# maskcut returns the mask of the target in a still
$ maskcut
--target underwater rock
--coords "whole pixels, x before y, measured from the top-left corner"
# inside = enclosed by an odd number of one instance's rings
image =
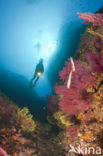
[[[9,154],[14,156],[14,153],[18,156],[18,153],[21,151],[26,153],[25,156],[27,153],[27,156],[32,156],[35,152],[35,144],[32,136],[32,140],[30,137],[35,129],[34,128],[33,126],[35,122],[33,120],[31,117],[33,117],[29,114],[28,113],[27,115],[28,111],[26,111],[26,115],[23,111],[22,114],[24,118],[25,116],[25,125],[30,127],[27,127],[30,131],[26,129],[26,132],[24,128],[22,132],[22,129],[23,123],[18,123],[18,111],[21,109],[8,98],[2,93],[0,93],[0,127],[0,146],[8,152],[8,154]],[[32,128],[31,130],[31,121],[33,123]],[[28,132],[29,136],[29,139],[26,134]],[[23,121],[22,117],[21,120],[22,121]],[[27,119],[29,119],[29,123],[28,121]],[[24,110],[26,110],[25,108]]]
[[[54,88],[54,92],[58,99],[59,110],[56,112],[54,112],[53,117],[58,121],[57,124],[62,130],[59,130],[59,134],[58,135],[61,143],[68,155],[68,151],[70,150],[70,145],[71,145],[78,151],[77,147],[80,146],[84,150],[79,154],[85,155],[89,155],[84,153],[85,151],[85,147],[89,148],[90,147],[94,147],[92,148],[99,147],[100,149],[100,155],[103,155],[102,146],[103,148],[103,136],[102,138],[103,132],[103,77],[103,22],[103,15],[101,14],[91,14],[83,13],[85,14],[80,14],[80,17],[84,19],[88,20],[88,22],[91,22],[88,26],[85,33],[83,34],[82,39],[80,43],[76,53],[74,57],[74,62],[76,70],[72,75],[70,88],[67,88],[67,84],[68,76],[71,70],[69,59],[65,64],[64,68],[63,69],[60,73],[60,78],[62,81],[61,85],[58,82]],[[73,125],[69,125],[68,127],[62,125],[63,127],[64,128],[60,127],[60,121],[63,124],[69,123],[73,123]],[[73,153],[69,153],[69,155],[73,155]],[[73,119],[74,114],[74,120],[70,120]],[[90,153],[92,156],[92,151]],[[85,103],[87,102],[88,104]]]

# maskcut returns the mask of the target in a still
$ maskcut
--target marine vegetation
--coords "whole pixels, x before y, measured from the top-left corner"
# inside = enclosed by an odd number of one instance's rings
[[[2,93],[0,93],[0,139],[0,156],[53,156],[62,155],[65,153],[64,149],[61,144],[59,138],[57,134],[58,132],[57,126],[54,125],[55,120],[52,121],[52,125],[47,123],[42,123],[38,121],[33,116],[29,111],[29,109],[25,107],[24,108],[20,108],[6,96]],[[49,122],[52,119],[48,119]]]
[[[59,106],[59,110],[57,112],[53,112],[52,116],[56,119],[56,123],[60,129],[59,136],[61,143],[67,152],[67,155],[72,156],[78,155],[72,152],[68,153],[71,144],[76,149],[78,154],[77,146],[80,145],[82,149],[81,155],[87,155],[84,152],[84,147],[100,147],[99,155],[103,155],[103,150],[102,152],[103,146],[103,14],[97,13],[98,14],[86,13],[78,13],[80,18],[86,20],[83,24],[88,24],[87,28],[84,34],[82,35],[81,40],[76,53],[73,58],[75,70],[72,74],[71,79],[71,83],[69,89],[67,86],[68,81],[68,77],[71,71],[71,66],[70,59],[64,64],[63,70],[59,72],[59,77],[62,82],[61,84],[57,83],[54,87],[55,98],[57,98],[57,105]],[[93,154],[91,149],[90,155]]]
[[[22,109],[18,109],[17,114],[17,122],[20,126],[22,130],[27,132],[31,132],[35,130],[36,125],[33,119],[32,120],[33,117],[29,112],[28,108],[24,108]]]
[[[35,148],[35,143],[30,138],[30,136],[28,139],[28,135],[33,137],[32,135],[33,131],[35,131],[36,126],[36,122],[32,119],[32,115],[30,114],[28,109],[26,108],[21,109],[9,99],[4,95],[5,94],[0,93],[0,130],[0,149],[1,155],[6,156],[17,156],[21,153],[26,156],[26,155],[30,156],[34,155],[36,147]]]

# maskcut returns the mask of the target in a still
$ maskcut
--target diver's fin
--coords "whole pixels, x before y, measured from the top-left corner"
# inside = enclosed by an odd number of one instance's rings
[[[34,81],[33,85],[31,82],[29,85],[30,88],[32,88],[36,86],[36,83]]]
[[[35,87],[36,85],[36,83],[35,83],[31,86]]]

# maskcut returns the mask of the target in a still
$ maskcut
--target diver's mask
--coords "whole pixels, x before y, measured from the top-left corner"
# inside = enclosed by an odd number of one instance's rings
[[[37,72],[37,76],[39,77],[43,74],[41,72]]]

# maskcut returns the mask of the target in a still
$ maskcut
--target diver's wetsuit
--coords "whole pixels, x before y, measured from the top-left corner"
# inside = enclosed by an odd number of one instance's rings
[[[35,72],[33,78],[31,79],[30,86],[31,88],[35,86],[38,80],[42,75],[44,71],[43,60],[41,59],[39,63],[40,64],[37,64]],[[33,82],[34,80],[34,84]]]

